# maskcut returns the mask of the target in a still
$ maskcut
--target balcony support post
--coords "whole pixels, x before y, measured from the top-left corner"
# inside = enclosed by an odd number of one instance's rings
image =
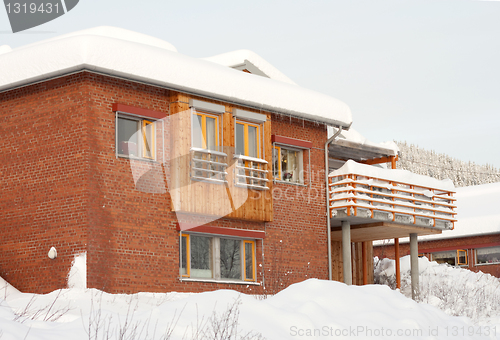
[[[400,266],[400,262],[399,243],[399,238],[395,238],[394,241],[395,257],[395,261],[396,281],[396,288],[399,289],[401,288],[401,281]]]
[[[351,248],[350,221],[342,221],[342,244],[343,266],[343,273],[344,283],[348,285],[352,285],[352,271]]]
[[[367,285],[368,283],[368,275],[367,260],[368,262],[367,255],[367,249],[368,243],[366,242],[362,242],[362,263],[363,281],[363,285]]]
[[[419,280],[418,257],[418,244],[417,233],[410,233],[410,254],[411,276],[412,299],[418,301],[420,293],[419,284]]]

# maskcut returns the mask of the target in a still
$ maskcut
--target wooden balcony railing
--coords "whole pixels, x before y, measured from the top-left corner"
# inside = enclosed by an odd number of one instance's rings
[[[235,183],[236,185],[258,190],[268,190],[269,188],[268,169],[267,171],[268,162],[262,159],[255,158],[241,155],[235,155],[236,162],[235,173]]]
[[[217,151],[198,148],[191,148],[190,152],[191,154],[191,177],[192,179],[218,183],[227,183],[227,156],[225,153]]]
[[[352,217],[367,219],[368,224],[372,220],[386,221],[396,223],[432,227],[443,229],[454,229],[456,200],[453,196],[454,192],[446,189],[426,186],[427,181],[423,181],[423,184],[415,183],[407,183],[395,180],[388,180],[390,173],[382,178],[355,173],[349,173],[336,176],[329,175],[329,185],[330,217],[338,219]],[[392,171],[380,169],[376,171]]]

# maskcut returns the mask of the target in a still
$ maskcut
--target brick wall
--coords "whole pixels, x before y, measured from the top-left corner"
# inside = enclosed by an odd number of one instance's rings
[[[89,73],[80,73],[0,94],[0,123],[5,142],[1,145],[0,168],[3,178],[0,206],[1,212],[0,275],[23,291],[45,293],[65,286],[72,260],[76,254],[87,251],[87,286],[117,293],[131,293],[139,291],[203,291],[217,289],[236,289],[246,293],[263,292],[263,287],[253,285],[188,282],[179,282],[179,234],[176,229],[177,217],[171,210],[169,193],[150,193],[136,189],[128,159],[115,156],[115,115],[111,105],[116,102],[137,107],[169,113],[169,91],[149,86]],[[305,186],[278,182],[274,187],[274,220],[266,223],[223,218],[209,224],[215,226],[267,231],[265,241],[257,241],[257,280],[265,281],[267,292],[274,292],[310,277],[327,278],[326,213],[324,187],[324,145],[327,130],[324,125],[272,114],[272,134],[310,141],[314,144],[311,153],[311,172],[308,168],[310,153],[304,152]],[[53,245],[58,251],[58,259],[50,260],[46,254]]]
[[[45,293],[65,285],[67,272],[75,253],[84,252],[87,236],[89,186],[89,121],[87,115],[91,102],[85,85],[85,75],[79,74],[44,83],[25,87],[0,94],[0,134],[2,138],[0,145],[0,173],[2,178],[0,201],[0,229],[0,275],[21,290]],[[55,261],[48,258],[47,254],[52,245],[58,250],[58,257]]]

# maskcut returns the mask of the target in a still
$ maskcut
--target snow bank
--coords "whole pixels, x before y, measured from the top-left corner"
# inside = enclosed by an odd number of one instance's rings
[[[421,301],[443,310],[446,314],[466,316],[473,319],[476,323],[489,324],[500,324],[500,279],[482,272],[476,273],[469,270],[429,261],[425,256],[418,260],[419,270],[419,277],[421,293]],[[395,261],[385,258],[381,260],[375,257],[375,282],[395,288]],[[401,270],[401,294],[411,298],[410,259],[410,255],[400,258]]]
[[[395,181],[422,187],[433,188],[441,190],[450,191],[454,192],[455,190],[452,180],[439,180],[426,176],[415,174],[407,170],[393,169],[385,169],[355,162],[356,161],[349,160],[340,168],[331,172],[329,176],[340,176],[350,174],[354,174],[363,175],[368,177],[372,177],[389,181]]]
[[[281,113],[333,125],[349,126],[352,121],[350,109],[345,103],[326,95],[294,85],[263,77],[254,76],[211,62],[185,56],[149,39],[138,38],[128,39],[130,32],[120,33],[121,29],[116,28],[110,34],[108,29],[104,30],[106,34],[84,31],[15,49],[7,53],[0,54],[0,91],[81,70],[89,70],[159,86],[170,88],[180,91],[239,104],[249,107]]]
[[[86,276],[87,270],[86,272],[87,267],[86,262],[86,253],[76,254],[72,264],[72,265],[68,275],[68,287],[78,289],[87,289]]]
[[[7,340],[13,334],[22,339],[29,331],[29,339],[36,340],[80,340],[92,338],[102,339],[107,335],[117,339],[117,334],[123,334],[125,338],[144,339],[159,339],[171,329],[171,339],[190,339],[198,332],[206,332],[202,339],[214,339],[212,332],[213,325],[224,320],[229,321],[227,327],[241,335],[251,332],[255,336],[248,339],[257,339],[258,333],[267,339],[394,338],[423,339],[438,339],[445,338],[446,329],[475,326],[469,319],[450,316],[430,305],[418,303],[383,285],[349,286],[339,282],[311,279],[291,286],[279,293],[266,299],[225,290],[195,294],[169,293],[142,293],[131,295],[104,293],[94,289],[83,290],[69,289],[56,291],[45,295],[20,294],[7,297],[8,308],[0,309],[0,322]],[[458,336],[453,339],[470,339],[466,334]],[[24,315],[16,322],[10,321],[20,314]],[[47,315],[54,315],[48,322]],[[488,336],[483,339],[493,339],[496,337]],[[47,305],[51,311],[47,314]]]

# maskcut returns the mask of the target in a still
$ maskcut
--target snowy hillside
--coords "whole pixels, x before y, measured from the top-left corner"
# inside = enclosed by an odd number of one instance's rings
[[[456,187],[470,186],[491,183],[500,182],[500,170],[490,165],[481,165],[471,162],[465,162],[451,157],[445,154],[439,154],[433,151],[426,150],[414,145],[409,145],[405,142],[395,142],[399,148],[399,159],[397,163],[397,168],[411,171],[417,174],[425,175],[439,179],[451,179]]]
[[[337,282],[312,279],[291,286],[276,295],[265,298],[246,295],[227,290],[194,294],[169,293],[165,294],[142,293],[131,295],[112,295],[93,289],[84,290],[75,288],[55,291],[46,295],[20,293],[0,279],[1,294],[0,317],[1,339],[55,340],[114,339],[306,339],[360,338],[451,339],[498,339],[500,335],[500,317],[491,317],[479,324],[467,318],[450,316],[430,304],[417,303],[384,285],[350,286]],[[385,266],[386,272],[391,266]],[[473,287],[478,287],[471,281]]]

